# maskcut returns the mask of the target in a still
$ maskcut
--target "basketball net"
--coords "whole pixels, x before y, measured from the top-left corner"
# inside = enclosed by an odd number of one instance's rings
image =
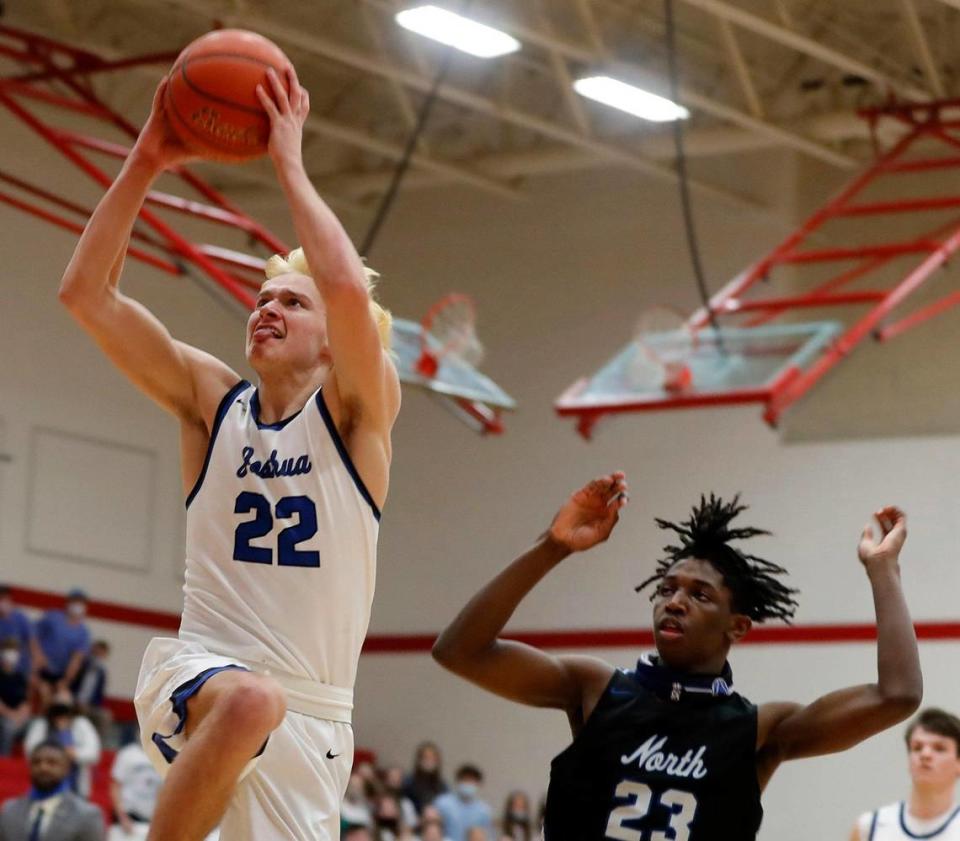
[[[421,353],[416,365],[417,372],[430,379],[435,377],[442,360],[447,357],[456,359],[476,368],[483,359],[484,349],[475,332],[476,309],[473,299],[463,293],[451,293],[432,306],[421,322]]]
[[[693,387],[693,377],[690,362],[698,343],[697,332],[679,312],[668,307],[654,306],[643,311],[636,325],[633,338],[635,350],[624,369],[624,375],[631,389],[642,392],[661,390],[672,393],[684,393]]]

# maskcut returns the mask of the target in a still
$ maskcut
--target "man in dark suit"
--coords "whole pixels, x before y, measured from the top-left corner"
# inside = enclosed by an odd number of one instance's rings
[[[102,814],[98,808],[69,791],[68,777],[71,761],[62,745],[54,741],[44,741],[34,748],[29,757],[30,766],[31,790],[27,795],[7,801],[0,812],[0,841],[104,841],[104,828]]]

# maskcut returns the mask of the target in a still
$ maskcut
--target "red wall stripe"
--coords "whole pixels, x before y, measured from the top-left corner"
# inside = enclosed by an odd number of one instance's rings
[[[653,632],[649,629],[583,629],[564,631],[537,631],[509,633],[507,637],[545,649],[609,648],[633,648],[648,647],[654,644]],[[876,627],[872,624],[823,624],[819,625],[780,625],[754,628],[739,644],[830,644],[872,641],[876,639]],[[364,653],[427,653],[432,646],[435,635],[370,635],[364,646]],[[960,640],[960,622],[918,622],[915,627],[919,640]]]
[[[98,600],[89,600],[88,605],[88,615],[93,618],[158,629],[178,631],[180,624],[179,615],[166,612],[147,609]],[[21,605],[41,609],[62,608],[66,602],[64,595],[41,590],[11,586],[11,594],[14,600]]]
[[[512,633],[508,637],[545,649],[556,649],[644,647],[653,645],[653,635],[651,629],[583,629],[556,631],[528,631]],[[876,629],[873,623],[852,624],[775,625],[755,627],[740,644],[829,644],[873,641],[876,637]],[[88,605],[89,617],[166,631],[177,631],[180,623],[180,615],[92,599]],[[428,653],[437,634],[371,634],[365,641],[363,654]],[[64,596],[41,590],[11,586],[12,597],[21,605],[42,609],[63,607],[65,600]],[[915,623],[918,638],[922,640],[960,640],[960,621]]]

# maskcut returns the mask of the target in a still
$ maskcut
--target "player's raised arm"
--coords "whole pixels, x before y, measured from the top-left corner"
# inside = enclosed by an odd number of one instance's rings
[[[365,268],[350,239],[335,215],[317,193],[307,176],[302,159],[302,128],[309,112],[309,97],[291,66],[287,72],[288,94],[274,70],[267,71],[271,90],[258,89],[258,96],[272,123],[268,149],[290,209],[298,238],[327,312],[327,330],[337,389],[346,407],[360,409],[356,420],[388,433],[399,407],[399,390],[396,372],[383,347],[378,325],[372,313]]]
[[[905,719],[919,706],[922,696],[922,679],[916,637],[900,582],[899,555],[906,538],[906,515],[896,507],[886,507],[875,514],[883,535],[877,542],[871,523],[864,527],[858,553],[873,591],[878,635],[877,651],[878,665],[878,682],[842,689],[825,695],[808,706],[793,704],[766,704],[760,710],[760,753],[767,755],[773,767],[778,761],[841,751]]]
[[[619,511],[626,503],[627,486],[624,474],[618,472],[595,480],[573,494],[556,515],[549,529],[532,548],[523,554],[474,596],[434,643],[433,656],[445,668],[498,695],[529,705],[564,709],[572,713],[581,705],[583,682],[594,676],[607,681],[613,669],[600,661],[586,657],[557,657],[520,642],[501,639],[499,635],[521,601],[539,581],[559,563],[574,552],[587,550],[607,539],[618,521]]]
[[[153,182],[163,170],[188,160],[190,155],[168,130],[163,115],[164,80],[158,87],[148,120],[120,173],[98,205],[87,224],[61,282],[58,297],[114,364],[155,401],[181,418],[198,419],[200,411],[197,397],[199,384],[208,377],[217,397],[238,378],[226,365],[197,350],[174,340],[164,326],[141,304],[121,293],[118,286],[126,251],[135,220]]]

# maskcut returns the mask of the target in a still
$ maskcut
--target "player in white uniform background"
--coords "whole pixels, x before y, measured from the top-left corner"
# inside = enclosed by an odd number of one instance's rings
[[[940,841],[960,841],[960,808],[956,796],[957,781],[960,777],[960,718],[938,708],[929,708],[922,711],[908,726],[905,737],[912,785],[909,798],[904,801],[890,804],[860,816],[851,833],[851,841],[911,841],[915,839],[936,839]]]
[[[301,158],[302,126],[309,110],[309,98],[291,70],[288,96],[275,74],[259,94],[271,121],[269,151],[303,250],[272,261],[246,330],[246,355],[260,382],[255,389],[220,360],[174,339],[150,311],[117,290],[126,248],[138,212],[156,176],[191,157],[165,127],[161,82],[149,118],[121,172],[92,215],[62,280],[60,299],[124,375],[180,421],[183,482],[188,504],[185,603],[180,638],[152,640],[144,658],[136,698],[146,751],[166,775],[149,836],[153,841],[200,841],[219,822],[223,841],[328,841],[339,837],[338,809],[352,763],[352,686],[373,596],[379,513],[387,494],[391,450],[390,431],[400,404],[399,380],[389,354],[389,315],[373,302],[368,274],[343,228],[309,183]]]

